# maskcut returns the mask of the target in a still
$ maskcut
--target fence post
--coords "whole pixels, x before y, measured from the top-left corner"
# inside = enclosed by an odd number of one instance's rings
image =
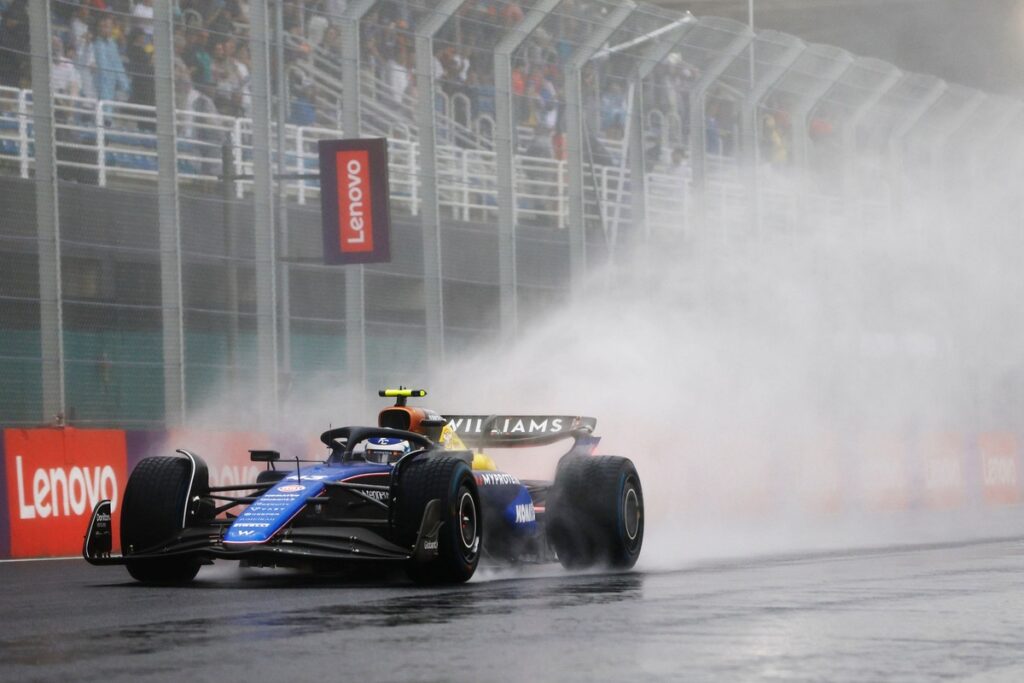
[[[346,372],[350,380],[354,406],[360,405],[365,401],[366,385],[365,267],[361,264],[345,265],[345,322]],[[351,0],[344,9],[341,19],[342,59],[342,131],[345,138],[358,138],[361,132],[360,90],[360,21],[377,0]]]
[[[266,419],[276,414],[278,405],[278,339],[277,272],[278,264],[274,225],[274,201],[272,176],[270,66],[267,0],[251,0],[250,5],[250,50],[252,57],[252,76],[251,80],[252,100],[253,214],[256,292],[257,332],[258,401],[260,416]]]
[[[531,8],[517,26],[501,38],[494,52],[495,108],[495,121],[491,131],[495,154],[497,215],[498,219],[499,308],[501,338],[511,343],[515,340],[518,327],[518,277],[516,255],[517,210],[515,192],[515,143],[516,121],[514,121],[511,82],[511,56],[551,12],[561,4],[562,0],[540,0],[535,7]]]
[[[19,146],[20,177],[24,179],[29,178],[29,150],[28,117],[27,96],[30,91],[23,89],[18,93]]]
[[[97,100],[94,111],[95,126],[96,134],[97,159],[98,169],[98,184],[101,188],[106,186],[105,134],[105,129],[103,111],[104,101]]]
[[[706,212],[707,162],[706,129],[705,113],[707,92],[727,68],[742,52],[755,37],[746,29],[744,33],[739,33],[724,50],[720,57],[706,68],[689,92],[689,143],[692,174],[692,201],[690,205],[694,214],[689,221],[694,225],[703,225]],[[720,23],[720,20],[702,18],[701,23]]]
[[[50,2],[45,0],[28,3],[35,152],[35,192],[40,310],[40,336],[42,371],[42,421],[46,423],[61,422],[67,417],[66,407],[64,365],[61,245],[51,87],[51,58]]]
[[[161,292],[165,425],[182,425],[186,419],[185,346],[184,333],[180,210],[178,184],[175,88],[173,70],[173,11],[170,3],[157,3],[154,27],[154,85],[156,113],[158,171],[158,192],[157,201],[161,272]]]
[[[633,103],[630,112],[632,120],[629,125],[631,139],[629,145],[630,191],[630,207],[631,223],[642,230],[644,240],[649,239],[651,232],[648,222],[649,190],[647,180],[645,138],[645,129],[651,125],[646,112],[646,103],[643,94],[645,80],[651,73],[672,51],[696,23],[694,16],[688,12],[668,35],[651,41],[650,45],[638,56],[631,78],[635,85]],[[660,147],[666,146],[668,141],[665,117],[657,110],[652,110],[651,115],[658,114],[660,118],[659,132],[662,138]]]
[[[584,122],[582,107],[582,70],[593,55],[600,48],[637,8],[636,4],[627,0],[602,19],[594,17],[598,24],[576,49],[565,66],[565,128],[568,157],[568,170],[570,270],[571,293],[575,296],[581,294],[587,269],[586,244],[586,215],[583,166]],[[587,131],[587,139],[598,132]],[[594,169],[588,162],[592,179]]]
[[[305,128],[297,126],[295,140],[298,173],[303,174],[306,168],[305,163]],[[297,188],[298,205],[306,205],[306,180],[299,180]]]
[[[417,121],[421,146],[418,169],[423,188],[420,218],[422,231],[424,278],[423,282],[426,328],[427,373],[432,379],[444,360],[443,273],[437,179],[438,169],[436,147],[436,122],[433,37],[461,5],[464,0],[442,0],[432,11],[421,19],[415,30],[415,58],[418,89],[417,110]]]

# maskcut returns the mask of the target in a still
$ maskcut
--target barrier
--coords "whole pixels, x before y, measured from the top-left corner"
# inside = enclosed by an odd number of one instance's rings
[[[916,509],[945,511],[973,507],[1003,507],[1021,504],[1020,436],[1005,431],[970,435],[937,431],[911,438],[897,433],[866,434],[850,446],[857,455],[849,469],[843,466],[839,441],[829,434],[810,434],[791,443],[768,447],[752,438],[730,437],[727,452],[705,453],[708,464],[724,466],[696,472],[677,511],[684,515],[713,510],[727,517],[750,518],[800,510],[806,514],[830,517],[852,512],[896,513]],[[282,452],[284,469],[289,457],[317,458],[323,453],[320,442],[283,435],[179,429],[164,431],[85,430],[72,428],[0,429],[0,558],[78,556],[92,507],[103,497],[113,500],[114,550],[118,551],[120,506],[130,472],[145,457],[170,454],[180,446],[198,453],[209,464],[211,485],[227,485],[253,481],[262,467],[249,461],[248,449],[273,448]],[[657,490],[658,482],[651,481],[651,493]]]

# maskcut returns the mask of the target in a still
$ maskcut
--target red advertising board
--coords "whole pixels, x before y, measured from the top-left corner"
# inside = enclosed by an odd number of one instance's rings
[[[127,478],[126,446],[124,432],[115,430],[82,430],[65,428],[61,429],[8,429],[4,431],[5,469],[7,488],[7,503],[10,527],[10,553],[12,557],[66,556],[79,554],[89,517],[95,504],[104,499],[112,499],[114,545],[116,551],[119,537],[119,508]]]
[[[980,462],[983,497],[986,503],[1000,505],[1015,504],[1021,501],[1019,476],[1018,451],[1018,441],[1015,435],[1007,433],[986,433],[978,436],[978,450]]]
[[[936,509],[953,508],[963,505],[965,498],[965,481],[963,463],[965,440],[962,436],[954,433],[925,434],[918,445],[921,460],[924,503],[930,508]]]
[[[325,140],[319,141],[319,150],[324,256],[325,263],[336,265],[355,263],[385,262],[390,260],[390,218],[387,143],[386,138],[371,139]]]
[[[858,448],[861,455],[859,463],[860,469],[859,475],[862,498],[867,509],[877,511],[906,510],[910,503],[910,485],[907,464],[908,445],[904,437],[897,434],[877,433],[862,435]]]

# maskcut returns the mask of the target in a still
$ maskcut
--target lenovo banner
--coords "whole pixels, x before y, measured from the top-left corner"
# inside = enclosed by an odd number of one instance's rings
[[[95,505],[102,499],[112,500],[115,549],[119,535],[119,512],[127,477],[125,432],[114,430],[83,430],[65,429],[8,429],[3,432],[4,439],[7,506],[10,529],[10,553],[12,557],[71,556],[79,553],[89,517]]]
[[[390,261],[390,225],[387,141],[383,138],[369,139],[325,140],[319,141],[319,150],[324,253],[325,263],[335,265]]]

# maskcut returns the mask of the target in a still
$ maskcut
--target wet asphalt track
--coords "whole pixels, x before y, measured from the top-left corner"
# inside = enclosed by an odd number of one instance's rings
[[[339,680],[783,680],[882,681],[939,679],[1024,681],[1024,557],[1022,540],[709,564],[675,572],[568,576],[552,571],[478,581],[458,588],[432,589],[376,582],[342,583],[270,571],[244,573],[228,567],[205,568],[189,588],[149,588],[132,583],[121,567],[93,568],[78,560],[0,563],[3,630],[0,639],[0,679],[7,681],[50,680]]]

